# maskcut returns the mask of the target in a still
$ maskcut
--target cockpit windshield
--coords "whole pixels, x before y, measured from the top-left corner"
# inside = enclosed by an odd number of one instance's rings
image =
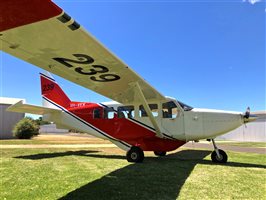
[[[179,105],[183,108],[184,111],[189,111],[193,109],[194,108],[190,106],[185,104],[186,103],[184,103],[180,101],[178,101]]]

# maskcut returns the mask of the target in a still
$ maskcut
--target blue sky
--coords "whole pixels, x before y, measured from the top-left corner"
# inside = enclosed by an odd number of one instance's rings
[[[165,95],[174,97],[190,105],[197,107],[240,111],[244,111],[249,105],[253,111],[266,109],[265,100],[265,2],[253,0],[197,1],[88,1],[70,1],[56,0],[55,2],[107,47],[158,90]],[[41,105],[39,78],[39,73],[42,69],[20,60],[5,53],[1,52],[1,60],[0,69],[1,83],[0,96],[26,99],[28,103]],[[109,101],[106,98],[54,75],[55,78],[72,100],[79,101],[90,101],[94,102]]]

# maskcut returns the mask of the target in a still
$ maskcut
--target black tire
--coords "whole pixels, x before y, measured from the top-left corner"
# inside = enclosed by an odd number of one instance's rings
[[[226,163],[228,159],[228,158],[227,154],[223,151],[224,150],[218,149],[220,155],[220,159],[218,156],[216,152],[217,151],[213,151],[211,155],[212,162],[219,163]]]
[[[154,154],[157,156],[161,157],[166,155],[166,151],[154,151]]]
[[[134,146],[127,152],[126,156],[127,158],[128,163],[129,162],[132,162],[139,163],[143,162],[144,158],[144,154],[142,149],[138,147]]]

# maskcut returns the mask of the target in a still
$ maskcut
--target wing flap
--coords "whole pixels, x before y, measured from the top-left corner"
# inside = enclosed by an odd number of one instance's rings
[[[45,107],[32,105],[28,104],[24,104],[22,100],[10,106],[5,110],[11,112],[25,113],[29,113],[33,114],[42,115],[52,113],[61,112],[61,110],[57,109],[47,108]]]

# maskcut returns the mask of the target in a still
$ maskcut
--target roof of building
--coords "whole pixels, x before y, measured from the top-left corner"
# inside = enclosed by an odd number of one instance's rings
[[[258,111],[251,112],[251,114],[257,115],[255,114],[262,115],[266,115],[266,110],[262,110]]]
[[[25,99],[14,98],[4,97],[0,97],[0,104],[4,104],[11,105],[17,103],[19,101],[23,100],[24,103],[25,101]]]

